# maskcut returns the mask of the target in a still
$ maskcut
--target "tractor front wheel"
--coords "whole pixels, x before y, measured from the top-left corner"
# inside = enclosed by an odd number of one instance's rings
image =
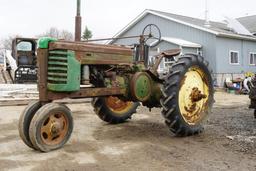
[[[71,135],[73,128],[73,119],[71,113],[71,112],[68,107],[62,104],[52,103],[48,103],[40,108],[36,113],[33,118],[30,125],[29,132],[30,140],[34,147],[43,152],[46,152],[54,150],[62,147],[69,139]]]
[[[92,105],[94,108],[95,113],[99,116],[99,118],[106,122],[113,124],[123,123],[124,122],[128,119],[132,117],[130,116],[137,111],[136,110],[139,105],[139,103],[130,101],[124,101],[120,99],[117,97],[110,96],[108,97],[104,97],[94,98],[92,101]]]
[[[203,130],[202,123],[203,120],[208,113],[212,106],[214,101],[213,96],[214,89],[213,88],[213,83],[210,71],[208,68],[208,62],[205,61],[203,57],[193,54],[189,54],[191,55],[180,56],[176,63],[172,65],[165,79],[163,86],[162,92],[163,96],[160,102],[163,108],[162,113],[165,118],[165,121],[170,130],[177,136],[187,136],[197,134]]]
[[[19,128],[19,134],[24,143],[29,147],[33,149],[36,149],[31,142],[29,136],[29,127],[32,119],[35,114],[39,109],[41,107],[41,103],[38,101],[32,101],[34,102],[30,102],[26,108],[23,111],[19,119],[18,130]]]

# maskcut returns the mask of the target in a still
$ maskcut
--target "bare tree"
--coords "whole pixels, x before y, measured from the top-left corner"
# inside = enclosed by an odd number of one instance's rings
[[[18,37],[22,37],[18,35],[11,35],[13,36],[8,36],[8,37],[1,40],[0,41],[0,48],[8,50],[11,50],[12,48],[12,40]]]
[[[70,40],[70,41],[75,39],[74,38],[74,37],[72,33],[66,30],[60,30],[55,27],[52,27],[44,33],[37,36],[35,37],[51,37],[59,39]]]
[[[66,30],[62,30],[61,33],[60,38],[66,40],[71,40],[69,41],[74,40],[74,37],[72,33]]]
[[[74,40],[74,37],[72,33],[66,30],[60,30],[54,27],[52,27],[44,33],[37,36],[35,37],[51,37],[59,39],[69,40],[70,41]],[[22,36],[16,35],[12,35],[0,40],[0,49],[2,49],[11,50],[12,48],[12,40],[15,38],[20,37]]]

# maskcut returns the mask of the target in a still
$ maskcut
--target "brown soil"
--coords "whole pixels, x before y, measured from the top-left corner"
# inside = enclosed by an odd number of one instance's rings
[[[90,104],[71,104],[68,106],[72,109],[75,123],[74,131],[70,140],[62,149],[47,153],[41,153],[34,151],[26,146],[20,139],[18,135],[17,124],[19,116],[25,106],[16,106],[0,107],[1,112],[0,119],[0,168],[4,170],[211,170],[256,170],[256,119],[253,118],[253,111],[248,109],[249,100],[247,96],[241,95],[234,95],[223,93],[216,93],[215,97],[216,101],[213,111],[205,125],[205,132],[196,136],[180,138],[174,136],[170,133],[165,125],[159,109],[155,109],[150,112],[145,108],[140,106],[133,118],[124,124],[114,125],[110,125],[102,121],[94,114],[93,109]]]

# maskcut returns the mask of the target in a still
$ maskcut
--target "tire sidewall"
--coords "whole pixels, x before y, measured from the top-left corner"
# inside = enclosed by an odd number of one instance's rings
[[[73,118],[70,111],[65,105],[61,104],[54,103],[50,103],[45,105],[38,111],[33,119],[33,125],[31,125],[33,128],[30,128],[33,138],[34,142],[39,149],[44,152],[46,152],[58,149],[62,147],[70,138],[73,130]],[[49,115],[54,112],[60,112],[65,113],[65,114],[68,124],[68,129],[67,133],[63,139],[59,144],[53,145],[48,145],[43,142],[41,135],[41,128],[44,122]]]
[[[38,101],[32,101],[34,102],[30,102],[26,108],[23,111],[19,119],[19,125],[18,123],[19,130],[19,134],[24,143],[31,148],[36,149],[36,147],[34,147],[30,140],[29,133],[29,129],[31,121],[33,118],[35,114],[39,109],[41,107],[41,103]]]

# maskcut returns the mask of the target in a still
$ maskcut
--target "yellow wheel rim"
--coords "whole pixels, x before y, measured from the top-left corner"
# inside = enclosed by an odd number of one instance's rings
[[[208,80],[205,73],[199,67],[195,66],[189,68],[181,82],[181,86],[179,92],[179,106],[180,112],[184,120],[190,125],[195,125],[201,121],[205,117],[206,111],[208,107],[209,89],[209,84],[208,86],[207,80]]]
[[[133,104],[133,102],[129,101],[123,101],[117,97],[110,96],[105,99],[106,100],[106,104],[109,109],[113,112],[119,115],[125,114],[127,112],[132,108]]]

